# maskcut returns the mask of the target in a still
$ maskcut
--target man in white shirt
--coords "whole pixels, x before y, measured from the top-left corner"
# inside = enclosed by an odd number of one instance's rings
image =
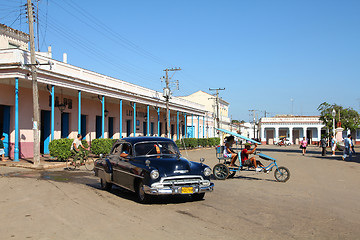
[[[84,155],[82,151],[79,150],[81,150],[80,147],[85,150],[89,150],[86,148],[85,148],[81,142],[82,136],[81,134],[78,134],[76,140],[75,138],[71,146],[71,151],[72,151],[81,158],[83,158],[83,154]]]

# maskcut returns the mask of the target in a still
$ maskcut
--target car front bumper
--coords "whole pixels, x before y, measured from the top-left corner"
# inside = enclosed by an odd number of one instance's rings
[[[196,185],[176,186],[172,186],[154,187],[144,186],[144,191],[146,194],[153,195],[166,195],[195,194],[201,193],[212,192],[214,188],[214,183],[210,182],[209,186]],[[183,188],[187,189],[192,188],[193,192],[183,192]]]

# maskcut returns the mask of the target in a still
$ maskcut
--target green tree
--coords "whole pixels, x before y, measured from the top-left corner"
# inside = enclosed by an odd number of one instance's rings
[[[340,118],[341,125],[345,130],[349,130],[353,132],[360,126],[360,116],[358,112],[351,108],[343,108],[342,106],[335,104],[332,105],[326,102],[322,102],[317,109],[320,113],[320,120],[322,120],[326,126],[331,132],[333,128],[333,119],[332,112],[334,108],[336,112],[335,121],[337,123],[338,123]]]

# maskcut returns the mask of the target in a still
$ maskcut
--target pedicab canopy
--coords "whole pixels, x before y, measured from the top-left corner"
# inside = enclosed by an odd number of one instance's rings
[[[234,136],[245,140],[253,143],[257,143],[257,144],[261,145],[261,143],[246,137],[234,132],[233,132],[223,129],[216,128],[216,130],[229,134]]]

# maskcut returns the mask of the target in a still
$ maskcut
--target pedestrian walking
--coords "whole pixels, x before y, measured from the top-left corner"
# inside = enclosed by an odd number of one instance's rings
[[[351,146],[352,154],[355,155],[354,145],[354,141],[351,135],[350,139],[351,137],[351,143],[352,145]]]
[[[4,141],[5,137],[3,136],[1,136],[0,141],[0,154],[2,158],[0,159],[3,161],[5,161],[5,151],[4,151],[5,149],[3,141]]]
[[[327,141],[324,136],[323,137],[320,141],[320,146],[322,149],[322,156],[325,156],[326,154]]]
[[[336,141],[335,136],[332,136],[330,143],[332,154],[332,156],[335,156],[336,146],[337,148],[336,144],[337,146],[337,139]]]
[[[308,144],[307,140],[306,140],[304,136],[302,141],[300,141],[300,147],[302,150],[302,155],[304,156],[306,152],[306,148]]]
[[[344,147],[342,159],[345,160],[348,156],[350,161],[352,158],[352,150],[351,152],[352,145],[351,136],[350,134],[343,140],[344,142]]]

